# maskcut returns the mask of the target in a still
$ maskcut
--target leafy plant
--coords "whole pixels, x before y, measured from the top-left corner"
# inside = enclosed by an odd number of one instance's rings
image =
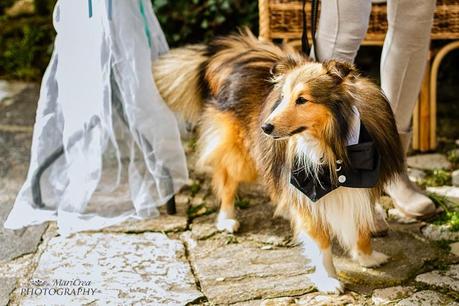
[[[452,164],[457,165],[459,164],[459,149],[455,149],[450,151],[449,151],[447,155],[448,160],[452,163]]]
[[[195,206],[191,206],[187,209],[187,213],[188,217],[193,218],[204,215],[208,215],[214,213],[216,210],[214,208],[210,208],[208,207],[203,203]]]
[[[257,1],[229,0],[178,0],[174,1],[160,0],[152,0],[153,7],[164,32],[171,47],[192,43],[200,43],[205,42],[216,36],[227,34],[234,31],[239,27],[247,26],[257,33],[258,16]],[[4,15],[4,9],[12,5],[15,0],[0,0],[0,78],[8,78],[32,80],[40,80],[49,61],[52,50],[52,45],[55,33],[52,24],[51,12],[56,0],[34,0],[36,15],[18,18],[12,18]]]
[[[442,208],[445,211],[434,218],[433,223],[439,225],[447,225],[453,231],[459,231],[459,209],[456,203],[453,202],[446,198],[435,193],[429,193],[428,195],[437,206]]]
[[[175,1],[159,0],[151,0],[159,21],[170,45],[175,46],[191,43],[200,43],[205,42],[216,36],[227,34],[236,30],[237,28],[247,26],[256,32],[257,30],[258,16],[257,1],[229,0],[179,0]]]
[[[2,35],[0,35],[0,76],[3,78],[12,78],[30,80],[36,80],[40,78],[49,61],[52,50],[51,45],[53,40],[54,32],[48,18],[38,17],[28,17],[26,18],[0,21],[0,27],[2,30]]]
[[[443,212],[435,219],[434,224],[441,225],[446,224],[451,230],[452,231],[459,231],[459,212],[457,211],[446,211],[444,212]]]
[[[451,173],[448,171],[441,169],[437,169],[433,170],[425,170],[426,176],[418,182],[422,187],[430,186],[434,187],[439,186],[449,185],[451,181]]]

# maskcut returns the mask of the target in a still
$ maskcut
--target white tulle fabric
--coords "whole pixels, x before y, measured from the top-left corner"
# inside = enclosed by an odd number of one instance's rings
[[[61,235],[83,230],[92,230],[111,225],[130,218],[144,218],[158,215],[157,207],[163,204],[186,183],[188,176],[185,157],[174,115],[167,107],[155,86],[150,63],[160,54],[168,51],[168,47],[149,0],[92,0],[86,1],[60,0],[56,5],[53,18],[57,34],[53,54],[42,82],[33,136],[30,167],[26,181],[19,193],[13,208],[5,224],[6,228],[16,229],[57,219]],[[39,182],[43,205],[37,205],[34,181],[38,170],[49,157],[61,148],[63,152],[44,172]]]

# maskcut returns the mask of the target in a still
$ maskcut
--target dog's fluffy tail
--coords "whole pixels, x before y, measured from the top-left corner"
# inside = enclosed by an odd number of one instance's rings
[[[157,86],[163,98],[173,111],[182,115],[184,119],[193,124],[199,120],[203,107],[203,93],[201,75],[201,71],[203,68],[203,64],[207,59],[203,45],[195,45],[171,50],[170,52],[163,55],[153,63],[153,75]]]

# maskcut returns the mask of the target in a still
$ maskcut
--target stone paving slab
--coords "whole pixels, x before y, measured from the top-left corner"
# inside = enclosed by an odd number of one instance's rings
[[[175,197],[177,213],[174,215],[167,214],[165,205],[160,208],[160,216],[143,220],[129,220],[117,225],[102,229],[103,232],[123,232],[136,233],[149,231],[156,232],[173,232],[186,231],[188,224],[188,220],[187,211],[189,198],[186,196],[180,194]]]
[[[106,233],[80,233],[67,238],[57,237],[51,239],[39,262],[31,279],[46,282],[42,287],[38,286],[34,283],[24,284],[14,292],[16,300],[20,300],[20,305],[79,305],[87,303],[94,305],[118,305],[122,304],[153,305],[183,305],[203,296],[198,290],[186,259],[184,246],[180,241],[169,239],[166,235],[158,233],[128,234]],[[57,288],[54,283],[55,280],[79,281],[90,282],[87,286],[69,285],[61,287],[71,290],[80,287],[95,290],[95,294],[79,295],[33,295],[21,296],[23,288],[43,288],[50,287]]]
[[[456,291],[459,298],[459,265],[450,265],[447,270],[443,271],[438,270],[422,274],[416,277],[416,281],[424,284],[432,286],[438,288],[443,288],[443,289]]]
[[[16,284],[16,280],[15,278],[7,277],[0,277],[0,306],[7,305],[9,301],[9,296],[11,292],[15,289]]]
[[[431,240],[438,241],[444,240],[455,241],[459,241],[459,232],[455,231],[452,231],[450,227],[447,225],[428,224],[424,226],[421,229],[422,234],[427,238]]]
[[[249,301],[250,302],[244,302],[233,304],[236,306],[281,306],[304,305],[324,306],[351,305],[366,305],[366,300],[356,294],[351,293],[338,296],[334,295],[327,295],[315,292],[304,295],[293,297],[286,297],[270,299]]]
[[[459,205],[459,187],[451,186],[442,186],[440,187],[427,187],[427,191],[431,192],[436,193],[448,199],[453,202],[457,205]]]
[[[398,285],[410,279],[428,262],[439,260],[444,252],[428,242],[416,239],[408,233],[396,231],[389,231],[388,237],[373,238],[373,248],[378,251],[390,256],[389,262],[382,266],[377,268],[365,268],[350,260],[348,256],[341,256],[337,254],[341,251],[335,249],[335,262],[340,278],[346,282],[346,287],[366,294],[370,290],[387,286],[393,286]]]
[[[374,290],[372,296],[371,300],[373,304],[378,305],[385,305],[397,302],[412,295],[416,290],[416,288],[411,286],[404,287],[402,286],[398,286],[394,287],[390,287],[381,289]]]
[[[307,266],[307,261],[302,255],[299,247],[291,248],[275,248],[267,249],[261,244],[255,242],[240,240],[231,235],[219,234],[211,239],[195,241],[188,232],[181,236],[187,243],[190,254],[190,258],[196,275],[204,293],[211,303],[224,304],[246,301],[258,298],[269,298],[281,296],[292,296],[304,294],[313,290],[313,286],[306,276],[312,271]]]
[[[29,254],[14,260],[0,264],[0,278],[6,279],[13,278],[16,280],[26,278],[30,268],[33,266],[33,260],[34,254]]]
[[[459,258],[459,242],[453,242],[455,243],[450,243],[449,245],[450,249],[450,252],[456,256],[458,256]]]
[[[454,170],[451,175],[452,179],[452,185],[456,187],[459,187],[459,168],[458,170]]]
[[[6,203],[0,200],[0,246],[1,244],[0,253],[0,263],[3,262],[9,261],[25,254],[29,254],[35,252],[43,234],[46,228],[46,224],[36,226],[32,226],[19,230],[10,230],[2,228],[8,214],[12,207],[14,200],[10,198],[10,201],[6,202]]]
[[[241,224],[240,231],[234,235],[219,233],[214,226],[216,214],[196,218],[191,225],[191,232],[181,236],[189,244],[190,258],[203,291],[211,302],[220,303],[244,302],[250,299],[265,299],[271,296],[291,296],[299,294],[303,290],[309,290],[307,278],[309,271],[306,267],[307,262],[291,238],[291,232],[288,222],[281,218],[273,218],[273,209],[268,203],[252,205],[238,212]],[[447,260],[443,250],[421,238],[415,238],[412,232],[419,232],[420,224],[394,226],[387,237],[373,239],[374,249],[392,257],[389,263],[379,268],[364,268],[355,263],[338,247],[334,248],[336,266],[340,277],[346,284],[346,288],[368,295],[373,289],[401,284],[407,282],[429,262],[440,260]],[[278,283],[274,290],[262,283],[266,279]],[[297,282],[288,280],[293,277],[300,277]]]
[[[302,254],[300,248],[291,243],[291,233],[288,221],[280,218],[273,218],[273,208],[269,203],[249,198],[250,206],[246,209],[239,210],[238,214],[241,225],[240,229],[236,235],[227,234],[218,232],[214,225],[216,214],[196,218],[191,225],[191,232],[186,232],[181,236],[188,246],[190,260],[204,293],[211,303],[222,304],[242,302],[254,299],[301,295],[314,290],[307,277],[311,270],[307,265],[308,262]]]
[[[292,233],[290,228],[289,221],[280,217],[274,217],[274,207],[268,202],[251,198],[247,200],[251,203],[247,209],[238,209],[237,213],[237,217],[240,222],[240,227],[235,237],[270,245],[283,246],[288,245],[292,238]],[[204,239],[218,232],[215,227],[216,213],[194,219],[191,225],[192,234],[194,239]]]
[[[20,177],[25,179],[29,162],[29,155],[32,135],[24,133],[0,133],[0,179],[3,180],[11,179],[13,177]]]
[[[31,274],[35,269],[38,263],[39,258],[42,253],[46,249],[47,243],[50,239],[56,236],[57,228],[55,223],[50,223],[47,227],[47,229],[42,236],[42,240],[38,246],[37,250],[35,253],[23,255],[13,260],[6,262],[0,263],[0,279],[6,279],[6,286],[9,286],[9,288],[2,288],[4,293],[10,290],[12,285],[14,290],[22,282],[28,280]],[[18,303],[12,303],[11,301],[10,305],[18,305]],[[4,297],[9,299],[8,295]]]
[[[10,178],[0,178],[0,189],[1,187],[0,199],[0,264],[6,262],[10,261],[25,254],[29,254],[35,252],[43,234],[47,226],[46,224],[32,226],[19,230],[14,230],[5,229],[3,225],[9,213],[13,206],[16,195],[22,184],[22,178],[18,178],[12,175]]]
[[[408,167],[419,169],[427,170],[442,169],[450,169],[452,165],[448,160],[445,155],[438,153],[433,153],[429,154],[422,154],[410,156],[407,157],[407,163]]]
[[[39,93],[39,84],[35,83],[21,83],[23,84],[14,85],[13,88],[4,88],[0,89],[0,124],[5,125],[33,126],[35,119],[36,109]]]
[[[119,232],[136,233],[140,233],[149,231],[154,232],[177,232],[186,230],[187,224],[187,217],[182,215],[169,215],[165,212],[161,212],[160,216],[146,219],[142,220],[136,220],[132,219],[110,227],[105,228],[100,231],[105,232]]]
[[[32,84],[30,83],[23,82],[17,81],[12,81],[0,80],[0,105],[1,105],[5,106],[11,104],[13,99],[17,95],[29,86]]]
[[[446,306],[458,306],[459,304],[449,297],[445,295],[435,291],[429,290],[420,291],[415,293],[409,297],[400,301],[395,304],[397,306],[435,306],[439,305]]]

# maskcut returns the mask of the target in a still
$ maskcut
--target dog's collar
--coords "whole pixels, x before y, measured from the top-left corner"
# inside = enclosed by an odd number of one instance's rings
[[[373,140],[366,129],[362,122],[360,122],[360,129],[358,143],[347,146],[347,153],[349,161],[349,166],[344,166],[340,160],[336,161],[337,165],[338,184],[332,184],[328,165],[322,166],[318,174],[318,178],[315,178],[307,172],[305,168],[299,164],[296,158],[291,173],[290,183],[308,197],[311,201],[315,202],[332,191],[341,186],[355,188],[370,188],[376,186],[379,176],[381,159]]]

